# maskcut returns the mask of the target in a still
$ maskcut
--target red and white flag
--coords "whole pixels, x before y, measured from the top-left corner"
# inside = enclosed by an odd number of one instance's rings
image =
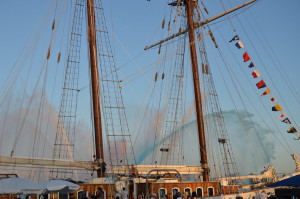
[[[253,71],[252,74],[253,77],[256,78],[261,76],[258,70],[257,69]]]

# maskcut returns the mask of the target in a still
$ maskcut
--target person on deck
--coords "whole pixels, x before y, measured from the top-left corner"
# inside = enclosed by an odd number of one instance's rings
[[[133,176],[135,178],[139,177],[138,170],[136,167],[137,166],[131,165],[130,172],[131,176]]]
[[[137,197],[137,199],[143,199],[143,196],[140,192]]]
[[[128,193],[126,189],[125,188],[124,186],[122,191],[121,194],[122,199],[128,199]]]
[[[97,190],[96,195],[97,199],[104,199],[104,193],[101,187],[98,187]]]
[[[268,196],[265,191],[264,189],[261,193],[259,193],[257,198],[260,199],[267,199],[268,197]]]
[[[182,199],[181,194],[180,192],[177,192],[176,197],[176,199]]]

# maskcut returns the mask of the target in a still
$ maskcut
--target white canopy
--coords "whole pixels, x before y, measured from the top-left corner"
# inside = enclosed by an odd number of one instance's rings
[[[79,189],[79,185],[72,183],[68,181],[60,180],[51,180],[38,184],[40,185],[45,189],[44,194],[57,192],[63,193],[71,193],[76,190]]]
[[[0,194],[41,194],[44,190],[44,188],[40,185],[34,182],[27,179],[21,178],[7,178],[5,179],[1,179],[0,182]]]

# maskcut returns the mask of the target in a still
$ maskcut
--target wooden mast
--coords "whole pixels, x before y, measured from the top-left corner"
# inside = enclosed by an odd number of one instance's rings
[[[188,26],[189,43],[191,60],[194,87],[195,99],[196,110],[196,114],[198,133],[198,137],[200,146],[201,166],[203,170],[202,172],[203,176],[203,181],[209,181],[209,173],[207,155],[204,127],[204,122],[203,115],[201,98],[200,85],[198,67],[198,65],[196,47],[195,41],[194,24],[193,16],[196,3],[196,1],[192,0],[186,0],[186,10]]]
[[[100,97],[99,79],[98,66],[97,54],[96,35],[95,19],[94,4],[94,0],[87,0],[87,7],[88,29],[88,33],[89,51],[91,78],[92,96],[93,106],[94,128],[95,137],[96,153],[96,160],[99,161],[101,168],[97,170],[97,177],[105,177],[105,167],[103,149],[102,126],[101,120]]]

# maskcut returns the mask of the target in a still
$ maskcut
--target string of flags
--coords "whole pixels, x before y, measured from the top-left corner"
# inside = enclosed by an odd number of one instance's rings
[[[277,117],[274,118],[277,119],[282,119],[281,121],[286,124],[288,124],[291,126],[290,127],[287,131],[287,133],[291,133],[295,134],[298,133],[298,132],[295,127],[290,124],[292,124],[290,120],[284,112],[282,108],[273,95],[270,95],[270,102],[271,104],[275,104],[272,108],[271,110],[274,111],[281,111],[281,114]],[[261,80],[256,83],[256,87],[259,89],[261,89],[265,88],[264,92],[262,92],[261,96],[264,96],[272,93],[270,89],[265,82],[261,77],[261,75],[258,69],[254,69],[252,73],[251,73],[254,79],[260,78]],[[245,48],[244,44],[243,44],[238,35],[236,35],[228,42],[232,42],[237,41],[235,44],[235,46],[239,49]],[[256,66],[255,65],[252,61],[250,56],[249,56],[248,52],[245,51],[243,54],[243,61],[246,62],[250,61],[250,63],[248,66],[249,70],[250,69]],[[293,138],[296,140],[300,140],[300,135],[297,139]]]

